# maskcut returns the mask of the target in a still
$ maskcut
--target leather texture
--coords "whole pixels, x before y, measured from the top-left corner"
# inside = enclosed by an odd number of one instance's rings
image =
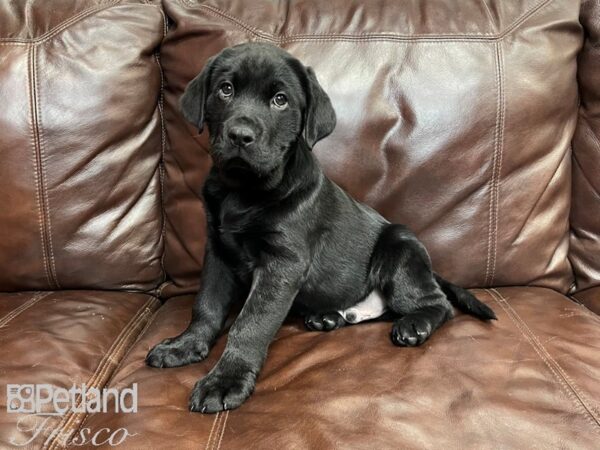
[[[189,414],[186,401],[196,380],[210,371],[223,349],[227,336],[222,336],[205,362],[181,368],[157,369],[146,367],[143,360],[148,350],[159,340],[182,332],[190,317],[191,297],[170,299],[159,311],[145,334],[129,353],[110,384],[117,387],[138,383],[140,403],[138,414],[93,415],[85,424],[93,430],[125,428],[138,435],[127,439],[129,448],[168,448],[175,441],[178,449],[215,448],[381,449],[444,448],[551,448],[594,449],[600,433],[600,385],[596,382],[600,374],[600,320],[596,315],[552,290],[539,288],[505,288],[486,291],[476,289],[475,294],[497,311],[499,320],[488,325],[461,314],[443,326],[422,348],[399,349],[389,341],[390,323],[372,323],[343,328],[329,333],[307,332],[300,321],[289,320],[275,338],[253,396],[238,409],[215,415]]]
[[[121,449],[274,448],[331,449],[462,448],[543,448],[596,449],[600,440],[600,203],[600,97],[599,58],[600,8],[597,0],[368,0],[25,0],[0,3],[0,293],[0,449],[27,441],[40,418],[6,413],[6,384],[49,383],[57,386],[138,387],[139,413],[50,416],[41,433],[23,449],[66,449],[79,431],[129,430]],[[390,323],[367,323],[327,333],[308,332],[297,318],[290,318],[275,338],[254,395],[239,409],[215,415],[191,414],[186,407],[191,388],[216,362],[228,337],[224,332],[205,362],[175,369],[152,369],[143,364],[147,351],[161,339],[179,334],[188,324],[202,266],[205,222],[199,192],[210,166],[206,137],[185,122],[176,105],[185,86],[211,56],[227,46],[249,41],[267,41],[283,47],[313,67],[339,114],[336,131],[314,149],[327,174],[357,198],[414,229],[430,251],[436,269],[452,281],[475,288],[475,295],[494,308],[500,320],[487,325],[460,313],[420,348],[401,349],[390,344]]]
[[[163,138],[160,107],[161,91],[161,72],[155,55],[164,33],[164,17],[159,6],[113,1],[90,2],[61,0],[50,2],[0,2],[0,98],[4,99],[0,113],[0,193],[0,291],[86,288],[148,290],[157,288],[163,278],[161,263],[162,252],[161,159]]]
[[[573,299],[595,313],[600,315],[600,285],[595,287],[580,291],[576,293],[571,295]]]
[[[579,291],[600,285],[600,113],[600,3],[596,1],[584,1],[581,10],[581,20],[585,33],[585,43],[578,60],[578,80],[580,88],[580,99],[579,118],[573,142],[573,198],[570,221],[571,225],[571,239],[569,257],[572,263],[576,279],[576,285],[573,290]]]
[[[0,448],[56,448],[62,437],[61,430],[77,430],[84,418],[83,414],[69,414],[62,416],[40,416],[7,412],[7,384],[49,384],[68,389],[75,385],[80,386],[83,382],[88,387],[101,387],[105,385],[121,359],[149,321],[160,302],[152,296],[141,294],[90,291],[38,292],[0,294],[0,340],[3,351],[0,369]],[[39,427],[44,431],[34,434]]]
[[[209,166],[206,135],[199,136],[178,112],[177,102],[186,84],[199,72],[207,59],[225,47],[247,41],[267,41],[281,46],[314,68],[337,113],[339,122],[332,135],[316,145],[315,152],[327,174],[356,198],[369,204],[391,221],[407,224],[428,247],[435,269],[451,281],[470,287],[533,284],[566,292],[574,281],[568,259],[571,170],[570,145],[577,119],[576,57],[582,43],[578,3],[570,0],[491,2],[408,1],[399,9],[396,2],[329,1],[285,2],[255,1],[249,9],[246,2],[229,0],[193,1],[166,0],[163,6],[174,24],[162,47],[166,85],[166,119],[170,151],[166,158],[166,212],[168,219],[165,263],[178,292],[195,290],[202,249],[201,227],[193,225],[191,217],[201,216],[202,207],[197,195]]]

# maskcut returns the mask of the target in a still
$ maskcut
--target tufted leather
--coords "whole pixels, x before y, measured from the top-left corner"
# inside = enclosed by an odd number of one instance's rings
[[[550,448],[593,449],[600,438],[600,256],[599,145],[598,37],[600,32],[600,9],[596,0],[403,0],[252,0],[30,0],[0,2],[0,288],[0,419],[0,448],[27,441],[39,418],[6,412],[6,384],[47,383],[67,388],[75,384],[123,388],[138,383],[138,414],[70,414],[50,417],[42,432],[24,448],[77,448],[71,443],[81,429],[93,434],[125,428],[131,435],[118,448],[194,449],[243,448]],[[290,317],[272,344],[254,395],[239,409],[215,415],[190,414],[185,407],[192,385],[216,363],[228,336],[221,336],[205,362],[175,369],[151,369],[143,363],[147,351],[160,340],[180,333],[188,322],[202,267],[205,222],[199,192],[210,166],[206,134],[200,135],[179,113],[177,102],[187,82],[200,71],[206,60],[226,46],[248,41],[267,41],[285,48],[314,68],[339,114],[337,130],[314,149],[328,176],[390,219],[411,226],[430,250],[436,270],[470,288],[496,311],[500,320],[487,325],[459,313],[422,347],[402,350],[389,343],[390,323],[367,323],[327,333],[306,332],[298,318]]]

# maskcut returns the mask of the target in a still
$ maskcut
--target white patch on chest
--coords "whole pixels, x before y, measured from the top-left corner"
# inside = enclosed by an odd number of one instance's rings
[[[380,317],[385,313],[387,309],[384,298],[379,290],[375,289],[365,299],[353,306],[345,310],[338,311],[342,316],[346,322],[353,324]]]

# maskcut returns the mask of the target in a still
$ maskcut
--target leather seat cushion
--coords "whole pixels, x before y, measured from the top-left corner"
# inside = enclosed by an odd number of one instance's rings
[[[537,448],[595,448],[600,431],[600,358],[600,319],[582,306],[553,291],[541,288],[505,288],[474,293],[496,310],[499,320],[488,325],[462,314],[442,327],[424,346],[409,349],[394,347],[389,340],[390,323],[363,324],[327,333],[307,332],[299,320],[290,320],[276,336],[253,396],[238,409],[211,416],[187,412],[188,396],[196,380],[208,372],[222,351],[227,337],[223,335],[205,362],[181,368],[157,369],[146,367],[143,360],[148,350],[162,339],[179,333],[188,325],[192,297],[171,298],[158,312],[151,325],[120,366],[110,386],[125,387],[138,382],[140,408],[137,414],[106,414],[90,416],[84,425],[92,430],[125,428],[136,435],[122,444],[126,448],[168,448],[175,441],[178,449],[215,448],[243,448],[251,442],[254,448],[456,448],[459,442],[462,448],[531,448],[534,442]]]
[[[50,449],[54,440],[50,436],[55,430],[77,428],[86,416],[82,414],[66,414],[62,416],[29,416],[25,414],[7,412],[7,384],[48,384],[68,389],[75,385],[85,384],[88,388],[104,386],[127,351],[149,321],[160,302],[152,296],[140,294],[90,291],[71,291],[67,292],[27,292],[11,294],[0,294],[0,346],[2,350],[0,367],[0,448],[39,448],[46,443]],[[32,440],[33,432],[27,431],[43,425],[43,431]]]
[[[586,307],[590,310],[599,315],[600,315],[600,286],[596,286],[576,293],[571,295],[572,298]]]

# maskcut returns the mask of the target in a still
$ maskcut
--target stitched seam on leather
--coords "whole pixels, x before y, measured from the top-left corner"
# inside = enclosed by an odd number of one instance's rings
[[[46,233],[45,240],[47,247],[47,253],[49,256],[49,271],[53,283],[51,286],[56,289],[61,289],[57,276],[53,246],[51,219],[50,216],[50,205],[48,195],[46,176],[46,159],[45,144],[43,136],[42,117],[42,109],[39,104],[40,89],[39,86],[39,78],[37,70],[37,52],[34,52],[33,59],[33,67],[32,71],[33,75],[35,93],[34,97],[36,105],[35,109],[36,113],[36,122],[39,157],[39,174],[42,202],[42,208],[44,224],[44,228]]]
[[[216,441],[220,438],[222,431],[222,426],[226,418],[226,412],[221,411],[217,413],[219,414],[218,420],[216,420],[217,425],[211,437],[214,436],[214,438],[207,442],[207,450],[213,450],[218,449],[217,444],[221,442]]]
[[[33,161],[35,166],[34,173],[34,177],[36,198],[36,202],[38,213],[38,223],[42,253],[43,264],[48,286],[52,285],[48,267],[46,251],[44,226],[41,213],[42,208],[41,205],[39,192],[38,157],[38,152],[37,147],[38,143],[36,121],[37,114],[35,110],[36,101],[34,101],[35,91],[33,80],[34,75],[32,62],[35,56],[35,47],[30,46],[28,50],[28,89],[30,116],[30,128],[33,153]]]
[[[155,300],[152,296],[150,299],[135,317],[133,323],[130,321],[131,326],[126,326],[123,330],[128,330],[120,341],[119,337],[115,342],[120,342],[113,350],[114,344],[113,344],[103,359],[103,366],[98,374],[98,369],[87,386],[95,387],[99,387],[103,384],[102,379],[110,367],[114,354],[118,353],[127,342],[130,336],[147,313],[148,309],[147,305]],[[57,428],[58,432],[55,437],[49,449],[54,449],[58,446],[66,446],[70,438],[77,427],[77,417],[81,417],[82,413],[72,413],[68,418],[64,426]],[[81,398],[76,407],[79,408],[81,402]],[[75,420],[73,427],[69,425]],[[98,368],[102,367],[100,364]]]
[[[493,150],[491,173],[490,180],[488,184],[489,199],[488,212],[488,232],[486,262],[484,285],[487,286],[489,282],[489,277],[491,260],[492,238],[493,210],[493,197],[494,193],[493,188],[495,172],[496,155],[497,145],[496,146],[498,132],[499,116],[498,112],[499,104],[499,72],[497,64],[497,47],[494,45],[494,53],[496,65],[495,74],[495,83],[497,96],[496,115],[496,121],[493,138],[494,145]]]
[[[205,450],[209,450],[210,444],[213,434],[214,429],[217,422],[221,414],[220,412],[217,412],[210,431],[205,448]]]
[[[526,326],[522,320],[504,298],[495,289],[487,290],[492,297],[501,307],[505,311],[507,315],[531,345],[558,382],[568,398],[572,400],[577,410],[579,410],[587,421],[598,431],[596,427],[600,425],[595,419],[594,415],[587,408],[575,391],[571,389],[566,379],[562,378],[556,371],[554,367],[542,353],[545,349],[540,343],[533,340],[534,336],[533,333],[528,334],[519,323],[519,322]],[[508,307],[513,311],[514,315],[509,311]],[[557,367],[559,365],[553,360],[552,360]],[[498,295],[501,300],[499,300],[494,293]],[[541,347],[539,349],[537,345]]]
[[[159,52],[154,52],[154,58],[158,67],[160,78],[160,91],[158,103],[158,109],[160,118],[161,136],[161,155],[159,165],[160,195],[161,221],[162,219],[161,230],[162,252],[160,260],[160,264],[162,273],[161,282],[156,291],[158,296],[162,295],[162,290],[167,277],[167,273],[165,269],[164,262],[166,243],[166,216],[164,194],[164,183],[165,175],[164,162],[166,143],[166,133],[164,117],[164,77],[163,70],[161,65]],[[163,19],[163,40],[166,36],[167,32],[167,20],[161,7],[161,15]]]
[[[284,43],[302,41],[327,41],[338,40],[371,41],[383,40],[394,41],[403,41],[426,40],[444,41],[460,39],[466,41],[482,41],[499,40],[510,34],[528,19],[553,1],[551,0],[541,0],[529,10],[525,12],[514,20],[507,28],[500,33],[474,34],[421,35],[405,35],[389,33],[335,34],[315,34],[281,35],[277,36],[255,27],[222,10],[210,5],[200,4],[195,5],[189,0],[179,0],[182,5],[190,7],[195,7],[204,11],[214,16],[220,17],[228,21],[239,28],[252,34],[258,37],[280,45]]]
[[[495,76],[495,81],[497,97],[496,103],[496,122],[494,131],[493,146],[493,150],[490,180],[488,186],[489,196],[488,219],[488,235],[485,278],[484,285],[489,286],[491,277],[490,276],[492,263],[492,259],[494,254],[494,229],[496,221],[495,194],[495,185],[496,171],[498,159],[498,150],[500,121],[501,95],[501,78],[500,71],[498,42],[494,46]]]
[[[122,331],[102,359],[101,362],[92,376],[86,385],[88,387],[97,387],[96,382],[105,369],[109,364],[111,359],[110,355],[118,350],[119,346],[118,344],[115,348],[115,344],[128,336],[131,331],[131,329],[135,327],[141,316],[140,311],[139,310],[126,327]],[[49,449],[57,448],[57,446],[66,446],[70,434],[65,432],[72,421],[76,413],[68,413],[63,418],[63,419],[59,425],[53,432],[54,441],[45,443],[43,449],[49,444]],[[82,396],[79,396],[77,403],[77,409],[81,404]]]
[[[498,233],[500,210],[500,186],[503,157],[505,117],[505,86],[504,63],[504,58],[502,42],[498,41],[496,44],[497,50],[497,58],[499,70],[499,93],[500,97],[499,112],[499,119],[500,121],[498,129],[499,134],[498,139],[497,163],[495,181],[495,205],[493,239],[493,254],[490,279],[489,284],[494,284],[496,267],[498,247]]]
[[[136,343],[141,339],[148,329],[152,324],[158,315],[159,311],[161,307],[159,304],[158,306],[142,329],[141,329],[139,334],[135,340],[127,350],[117,365],[116,365],[113,373],[106,383],[107,387],[111,385],[113,381],[115,376],[122,365],[135,346]]]
[[[569,399],[571,399],[577,410],[581,412],[586,421],[592,425],[597,433],[600,433],[600,420],[594,414],[594,408],[587,405],[587,401],[578,391],[575,384],[566,374],[562,368],[550,355],[537,337],[518,314],[500,293],[495,289],[488,289],[486,290],[503,310],[527,340],[552,374]]]
[[[36,304],[44,298],[51,294],[51,292],[38,292],[31,298],[26,302],[8,313],[0,319],[0,328],[2,328],[8,324],[12,320],[19,315],[28,309]]]
[[[115,367],[112,374],[105,384],[101,387],[111,386],[113,382],[115,377],[131,352],[134,348],[137,343],[144,335],[150,326],[154,321],[158,315],[160,309],[160,305],[154,312],[140,331],[137,337],[131,344]],[[83,418],[75,430],[71,434],[75,434],[81,430],[84,426],[90,416],[86,411]]]
[[[107,380],[113,375],[117,367],[122,361],[125,355],[131,348],[138,339],[143,329],[145,329],[145,325],[141,327],[135,339],[130,342],[129,338],[135,331],[138,326],[148,314],[153,311],[148,307],[144,307],[138,321],[131,327],[130,331],[116,350],[108,358],[109,362],[115,363],[112,370],[113,374],[111,375],[108,373],[110,369],[110,364],[106,364],[104,370],[99,378],[98,386],[99,388],[106,385]],[[118,359],[118,352],[129,343],[129,348],[124,352],[122,357],[120,357],[118,361],[113,358],[114,354]],[[75,431],[79,428],[77,420],[69,431],[68,436],[72,436]],[[159,302],[154,298],[152,296],[146,304]],[[82,416],[79,423],[86,418],[87,413],[79,413],[84,415]],[[154,316],[153,313],[147,322]],[[109,376],[109,378],[105,377]]]
[[[220,437],[218,443],[216,447],[216,450],[218,450],[220,449],[224,434],[225,433],[226,425],[230,411],[228,410],[227,410],[224,415],[225,417],[223,421],[223,425],[221,431]]]
[[[544,8],[554,0],[542,0],[535,5],[527,12],[517,19],[502,32],[499,37],[503,38],[507,36],[515,30],[526,21],[537,13]]]
[[[223,421],[225,416],[225,412],[223,410],[219,416],[219,420],[217,426],[215,430],[214,437],[212,444],[210,448],[211,450],[215,450],[216,449],[217,441],[220,435]]]
[[[379,37],[359,37],[343,36],[321,37],[311,37],[307,36],[305,37],[293,38],[270,41],[276,45],[281,45],[300,42],[341,42],[360,43],[383,42],[393,42],[408,43],[412,42],[421,44],[424,43],[435,43],[442,44],[452,42],[479,44],[486,44],[495,42],[500,39],[470,39],[466,37],[428,38],[429,37],[415,38],[398,38],[381,36]]]
[[[86,385],[87,388],[98,388],[107,380],[103,380],[112,365],[116,366],[114,358],[129,341],[130,336],[134,333],[138,326],[152,310],[152,304],[160,302],[155,297],[149,296],[149,300],[141,307],[117,337],[107,352],[106,352],[96,370]],[[77,413],[69,412],[63,418],[57,427],[52,432],[44,444],[42,449],[52,450],[61,447],[65,447],[76,428],[78,424],[77,418],[84,418],[82,413]],[[80,395],[76,405],[76,410],[80,407],[82,400]],[[74,422],[74,426],[70,425]]]
[[[160,72],[161,83],[158,107],[161,126],[161,155],[158,168],[159,172],[160,190],[161,228],[161,241],[162,249],[160,263],[162,273],[161,282],[157,290],[157,296],[161,294],[164,282],[166,281],[167,275],[164,264],[164,260],[166,243],[166,217],[164,195],[164,180],[165,176],[164,169],[165,141],[165,131],[163,107],[164,89],[163,75],[158,55],[156,53],[154,56]]]
[[[38,213],[38,224],[39,228],[42,253],[43,264],[48,286],[52,286],[52,280],[50,274],[48,261],[47,248],[45,240],[46,236],[45,225],[43,218],[43,204],[40,197],[41,185],[39,170],[39,143],[37,117],[37,102],[35,98],[36,94],[35,87],[35,71],[34,64],[36,48],[30,45],[28,53],[28,87],[30,114],[30,124],[31,138],[33,153],[35,190],[36,194],[36,201]]]
[[[58,24],[53,28],[37,38],[28,39],[10,38],[0,38],[0,45],[25,45],[38,44],[46,41],[68,28],[79,21],[95,13],[113,6],[122,0],[107,0],[100,5],[84,10]]]
[[[218,439],[225,414],[225,412],[221,411],[219,415],[219,420],[215,429],[214,437],[211,444],[210,449],[213,450],[216,448],[217,439]]]
[[[599,427],[600,427],[600,418],[593,414],[594,413],[599,414],[596,408],[591,401],[589,401],[583,392],[560,365],[545,348],[539,339],[526,323],[508,302],[506,302],[507,307],[513,312],[515,316],[523,325],[530,334],[534,340],[539,346],[541,350],[556,367],[559,372],[568,385],[573,391],[582,404],[588,409]],[[504,300],[501,294],[494,289],[495,292]]]

